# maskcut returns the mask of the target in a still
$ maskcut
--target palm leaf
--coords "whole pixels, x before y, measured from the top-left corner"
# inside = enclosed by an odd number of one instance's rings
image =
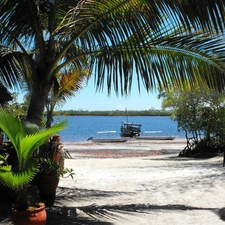
[[[49,138],[52,134],[56,133],[63,129],[67,126],[67,121],[63,121],[56,124],[50,128],[46,130],[41,130],[31,134],[29,129],[23,126],[22,122],[19,118],[15,117],[11,114],[2,109],[0,111],[0,127],[4,133],[8,136],[14,147],[17,155],[18,161],[18,167],[19,167],[17,171],[12,171],[12,169],[9,165],[8,167],[2,166],[0,168],[0,181],[5,185],[14,189],[18,187],[31,181],[34,176],[37,172],[37,159],[31,159],[33,154],[37,148],[46,143]],[[1,155],[0,160],[5,161],[5,158]]]
[[[2,161],[7,165],[8,164],[7,160],[4,156],[0,155],[0,161]]]
[[[25,137],[24,129],[23,128],[22,121],[14,116],[14,115],[8,113],[4,110],[1,107],[0,112],[0,127],[11,141],[14,147],[17,146],[18,141]]]
[[[21,171],[17,172],[13,172],[11,166],[4,166],[0,167],[0,181],[3,185],[12,189],[17,189],[17,188],[27,184],[32,180],[37,173],[38,171],[37,167],[38,165],[37,160],[32,160],[27,163],[27,165]]]
[[[73,96],[75,92],[77,92],[83,88],[88,78],[88,71],[86,70],[81,70],[83,71],[79,71],[69,72],[60,76],[60,87],[58,93],[58,98],[61,99],[65,100],[65,98]]]
[[[38,132],[33,134],[27,135],[20,140],[20,149],[22,149],[22,152],[21,157],[24,159],[22,160],[31,158],[32,155],[36,149],[48,141],[49,137],[54,134],[66,128],[67,126],[67,121],[62,121],[62,122],[54,124],[53,126],[46,130]]]

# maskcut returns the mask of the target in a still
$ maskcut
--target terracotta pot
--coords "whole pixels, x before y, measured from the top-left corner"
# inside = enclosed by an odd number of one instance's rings
[[[61,156],[61,154],[59,152],[55,152],[53,155],[53,161],[54,161],[58,164],[59,164]]]
[[[38,187],[40,192],[39,192],[41,200],[41,201],[45,203],[45,205],[50,206],[54,204],[55,200],[56,190],[58,186],[59,180],[58,176],[54,175],[50,176],[44,175],[38,175],[33,179],[32,184],[38,185],[36,186]]]
[[[60,135],[54,135],[56,136],[52,136],[51,139],[52,142],[60,142],[60,138],[61,140]]]
[[[45,208],[45,204],[42,204],[40,207],[31,211],[20,210],[16,210],[12,209],[12,217],[14,225],[45,225],[47,217],[46,211]]]
[[[58,176],[54,175],[50,176],[52,175],[47,176],[49,175],[36,175],[32,183],[36,184],[38,187],[40,191],[40,192],[51,193],[55,191],[56,191],[56,190],[58,186],[59,180]]]

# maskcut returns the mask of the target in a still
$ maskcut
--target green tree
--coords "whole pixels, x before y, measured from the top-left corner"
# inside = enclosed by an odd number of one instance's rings
[[[0,70],[1,81],[7,86],[12,87],[26,83],[31,93],[30,103],[26,119],[41,123],[47,99],[53,87],[59,89],[59,84],[57,78],[58,74],[64,74],[88,70],[87,78],[94,74],[96,78],[96,86],[100,91],[106,84],[109,95],[112,88],[121,95],[129,94],[134,74],[137,73],[138,89],[142,81],[147,91],[154,90],[158,86],[167,85],[168,80],[172,80],[174,86],[180,86],[197,83],[202,84],[205,80],[211,86],[218,88],[218,86],[224,87],[223,62],[224,54],[221,50],[224,46],[220,38],[208,34],[219,34],[224,28],[224,0],[206,0],[203,5],[201,0],[188,1],[184,0],[180,1],[125,0],[66,0],[36,0],[0,0],[0,46],[1,51]]]
[[[12,95],[12,100],[9,101],[7,105],[4,106],[8,111],[9,112],[12,114],[13,114],[21,119],[24,118],[26,118],[27,110],[29,106],[29,96],[28,94],[24,96],[23,103],[19,103],[18,100],[19,93],[15,92],[14,92],[10,95]]]
[[[187,145],[183,153],[185,152],[185,156],[190,155],[191,156],[200,152],[217,151],[221,150],[224,146],[225,128],[225,100],[224,93],[221,93],[208,89],[205,86],[204,90],[197,88],[194,90],[171,90],[165,91],[161,93],[161,97],[163,98],[162,103],[163,108],[171,108],[175,111],[172,116],[173,120],[178,121],[178,130],[182,130],[185,131],[187,141]]]

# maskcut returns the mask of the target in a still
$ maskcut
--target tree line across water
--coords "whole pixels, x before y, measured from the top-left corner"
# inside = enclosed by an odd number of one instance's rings
[[[157,110],[153,109],[155,110],[130,110],[126,113],[125,111],[121,110],[105,110],[101,111],[97,110],[96,111],[80,110],[60,110],[55,112],[55,115],[58,116],[62,115],[75,116],[171,116],[173,111],[169,110]]]

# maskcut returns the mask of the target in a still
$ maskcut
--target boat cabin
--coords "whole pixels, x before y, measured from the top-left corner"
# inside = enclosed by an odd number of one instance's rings
[[[141,130],[141,128],[142,124],[133,123],[123,122],[123,124],[121,126],[121,136],[126,137],[133,137],[140,136]]]

